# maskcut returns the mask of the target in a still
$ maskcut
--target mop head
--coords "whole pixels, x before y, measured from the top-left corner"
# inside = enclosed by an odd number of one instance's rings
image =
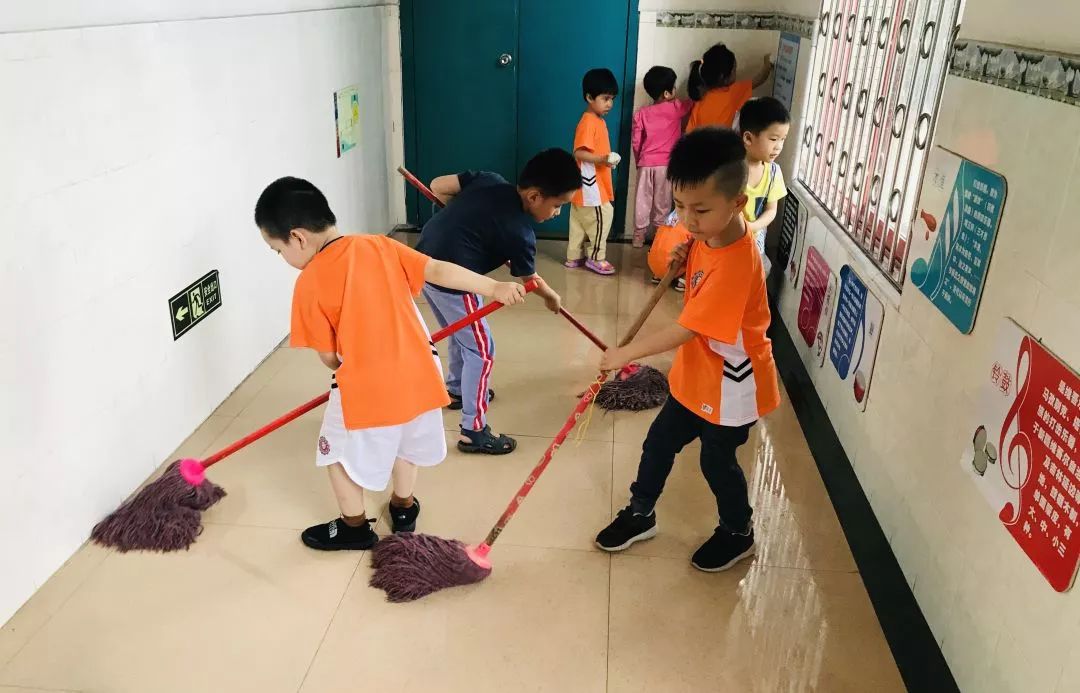
[[[664,374],[651,366],[635,364],[631,364],[611,380],[604,383],[595,397],[596,405],[606,410],[641,411],[661,406],[666,400],[669,393],[668,383]]]
[[[468,549],[462,542],[422,534],[402,533],[389,536],[378,543],[372,551],[372,563],[375,571],[369,582],[369,586],[384,590],[389,602],[406,602],[418,599],[445,588],[480,582],[490,574],[492,568],[477,563],[469,554]]]
[[[166,552],[189,548],[202,530],[201,511],[206,510],[226,495],[223,489],[207,480],[196,486],[190,484],[180,475],[179,462],[173,462],[160,477],[147,485],[94,527],[91,537],[95,543],[124,552],[135,550]]]

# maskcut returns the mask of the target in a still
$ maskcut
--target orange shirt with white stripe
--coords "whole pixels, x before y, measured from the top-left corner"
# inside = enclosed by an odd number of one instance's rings
[[[780,402],[778,378],[767,329],[771,320],[761,257],[751,235],[747,233],[735,243],[722,248],[710,248],[703,242],[695,242],[691,247],[686,270],[687,282],[683,308],[678,323],[697,334],[678,349],[669,377],[671,395],[686,408],[712,424],[735,427],[752,423],[776,409]]]
[[[724,87],[715,88],[706,92],[700,101],[696,103],[691,113],[686,129],[687,133],[701,127],[720,127],[731,128],[736,116],[746,102],[751,98],[753,90],[753,83],[749,80],[741,80]]]
[[[344,236],[326,245],[297,277],[293,297],[290,346],[338,354],[342,364],[336,373],[346,428],[351,430],[405,424],[423,413],[449,404],[449,399],[433,354],[434,347],[414,301],[424,285],[425,267],[431,258],[383,235]]]
[[[578,160],[581,173],[582,185],[572,198],[572,204],[581,207],[598,207],[613,201],[614,197],[611,167],[605,164],[595,164]],[[594,155],[605,157],[611,152],[609,133],[605,120],[591,111],[585,111],[576,129],[573,148],[574,152],[583,149]]]

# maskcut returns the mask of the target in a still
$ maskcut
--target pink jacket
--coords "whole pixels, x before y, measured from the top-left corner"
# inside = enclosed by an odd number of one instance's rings
[[[694,102],[690,100],[674,100],[644,107],[636,112],[633,119],[632,134],[632,148],[638,167],[667,166],[672,150],[682,134],[682,120],[693,108]]]

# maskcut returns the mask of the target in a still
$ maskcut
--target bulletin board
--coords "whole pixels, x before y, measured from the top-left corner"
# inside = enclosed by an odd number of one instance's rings
[[[360,136],[359,97],[359,86],[353,85],[334,93],[334,109],[336,129],[337,151],[338,158],[355,147]]]
[[[960,463],[996,513],[998,519],[1056,592],[1064,592],[1073,585],[1080,556],[1080,516],[1080,455],[1076,452],[1080,435],[1080,377],[1014,321],[1005,318],[1000,328],[991,362],[986,363],[975,415]]]

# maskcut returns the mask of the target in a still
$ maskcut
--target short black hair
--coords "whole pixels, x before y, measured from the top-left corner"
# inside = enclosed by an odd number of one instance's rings
[[[665,66],[654,66],[647,71],[643,79],[643,85],[646,92],[653,100],[657,100],[661,98],[665,92],[674,92],[676,86],[677,76],[674,70]]]
[[[748,171],[745,146],[741,138],[735,131],[728,128],[705,127],[697,129],[682,137],[675,146],[671,154],[666,174],[675,189],[699,185],[711,179],[719,192],[730,198],[734,198],[743,192],[747,181]]]
[[[747,132],[757,135],[774,124],[788,124],[790,120],[790,115],[786,107],[778,100],[772,97],[761,97],[748,100],[739,112],[738,121],[740,132]]]
[[[538,153],[527,162],[519,175],[518,188],[538,188],[544,197],[558,197],[581,188],[581,175],[579,167],[573,155],[563,149],[551,148]]]
[[[705,52],[700,69],[700,76],[706,87],[710,89],[724,86],[730,82],[734,76],[736,70],[737,62],[735,54],[722,43],[718,43],[711,47]]]
[[[325,231],[337,223],[335,215],[330,208],[326,198],[318,188],[306,180],[293,177],[283,177],[268,185],[260,196],[256,204],[254,215],[256,225],[270,237],[287,242],[293,229],[300,228],[317,233]]]
[[[619,85],[612,71],[606,68],[595,68],[587,71],[582,81],[583,96],[586,100],[604,95],[617,96],[619,92]]]

